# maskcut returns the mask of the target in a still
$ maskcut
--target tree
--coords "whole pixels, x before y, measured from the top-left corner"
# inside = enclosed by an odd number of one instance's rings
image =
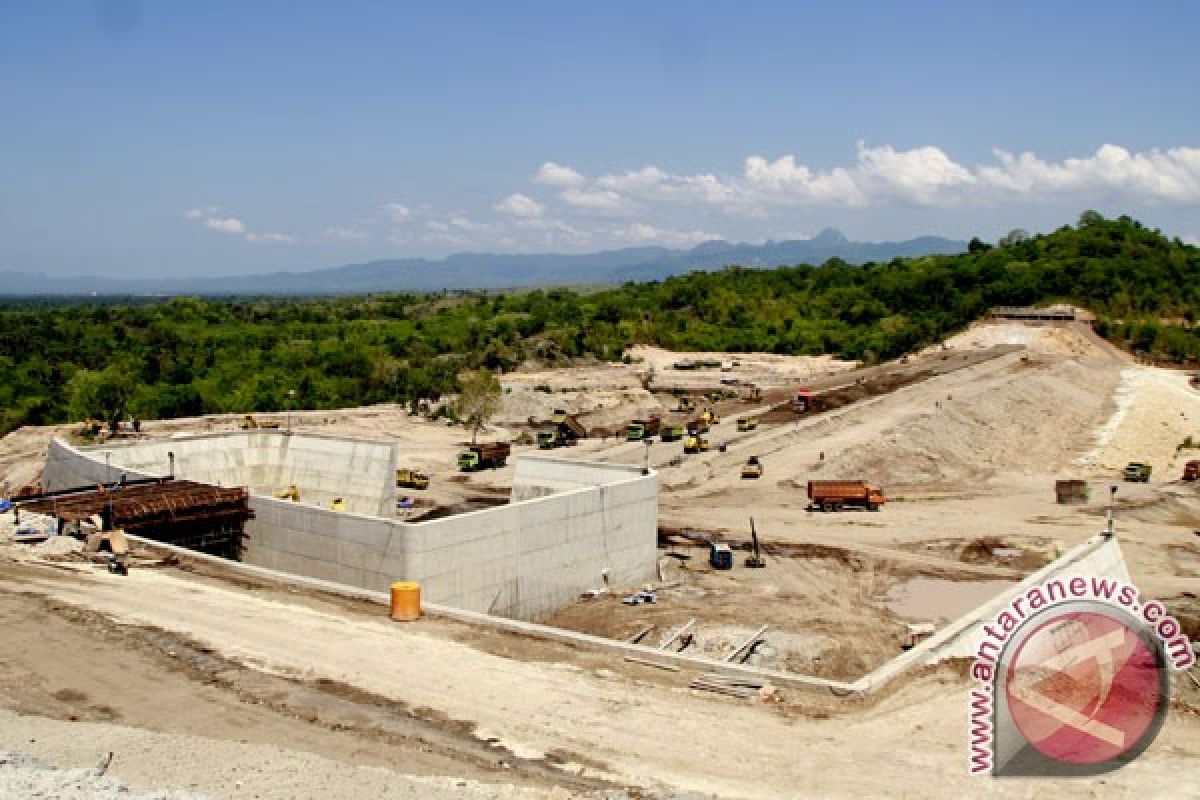
[[[1029,240],[1030,236],[1028,232],[1023,229],[1017,228],[1002,237],[997,242],[997,246],[1003,248],[1010,248]]]
[[[973,253],[977,253],[986,252],[992,249],[991,246],[977,237],[973,237],[968,244],[968,252]]]
[[[134,390],[134,383],[129,370],[118,364],[114,364],[101,371],[79,370],[72,377],[68,385],[70,414],[77,419],[94,418],[103,420],[114,434],[117,430],[120,419],[126,415]]]
[[[1105,218],[1099,212],[1092,210],[1085,210],[1080,215],[1077,223],[1077,227],[1084,228],[1104,222]]]
[[[476,443],[478,433],[499,408],[502,390],[497,378],[487,370],[481,369],[467,373],[461,378],[459,395],[454,404],[454,409],[457,416],[465,422],[472,430],[472,444]]]

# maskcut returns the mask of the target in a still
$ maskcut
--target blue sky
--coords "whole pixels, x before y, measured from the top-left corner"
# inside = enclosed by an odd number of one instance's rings
[[[1200,236],[1200,50],[1194,46],[1200,3],[867,3],[299,2],[0,0],[0,269],[117,276],[219,274],[314,268],[370,259],[462,251],[581,251],[642,244],[688,245],[711,237],[750,241],[808,236],[831,224],[858,239],[898,239],[926,233],[993,238],[1015,227],[1044,231],[1073,220],[1084,207],[1132,215],[1190,241]]]

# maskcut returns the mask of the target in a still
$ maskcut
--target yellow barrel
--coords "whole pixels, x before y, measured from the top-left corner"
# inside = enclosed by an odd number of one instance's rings
[[[420,585],[416,582],[393,582],[391,586],[391,618],[400,621],[414,621],[420,618],[421,614],[420,599]]]

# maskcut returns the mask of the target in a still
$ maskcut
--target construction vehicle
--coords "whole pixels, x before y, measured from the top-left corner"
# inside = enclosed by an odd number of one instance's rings
[[[626,441],[639,441],[650,439],[659,434],[661,427],[661,417],[655,416],[648,419],[636,419],[630,422],[626,427]]]
[[[712,568],[718,570],[731,570],[733,566],[733,554],[731,549],[728,544],[712,542],[710,546],[709,563]]]
[[[710,426],[718,424],[720,420],[715,411],[711,408],[707,408],[700,414],[701,418]]]
[[[744,402],[758,402],[762,400],[762,391],[760,387],[751,384],[750,386],[746,387],[746,391],[741,396],[741,400]]]
[[[1139,482],[1148,483],[1152,471],[1152,466],[1141,462],[1129,462],[1123,472],[1123,479],[1128,482]]]
[[[537,444],[540,449],[553,449],[558,447],[573,446],[577,444],[579,439],[586,438],[586,429],[575,417],[560,409],[555,409],[551,421],[551,427],[539,431],[537,435]]]
[[[758,456],[750,456],[741,469],[741,478],[746,479],[756,479],[762,477],[763,473],[763,466]]]
[[[413,468],[401,468],[396,470],[396,486],[402,488],[410,488],[420,490],[428,489],[430,482],[429,476],[421,470]]]
[[[244,430],[267,429],[279,429],[281,424],[277,421],[265,419],[261,421],[257,420],[253,415],[245,415],[239,425],[240,429]]]
[[[343,498],[339,496],[340,497],[335,497],[330,506],[331,510],[338,511],[345,511],[345,503]]]
[[[1192,460],[1185,464],[1182,480],[1187,481],[1194,481],[1200,478],[1200,461]]]
[[[678,405],[675,411],[683,413],[688,413],[694,411],[695,407],[695,402],[689,395],[683,395],[678,398]]]
[[[497,468],[505,466],[507,458],[511,453],[511,445],[506,442],[474,444],[458,455],[458,466],[461,471],[476,471],[489,468]]]
[[[742,417],[737,420],[737,431],[742,432],[751,431],[756,429],[758,425],[758,417]]]
[[[667,442],[678,441],[682,439],[686,433],[686,428],[681,424],[676,423],[667,425],[661,427],[661,437],[662,441]]]
[[[793,410],[797,413],[801,414],[816,410],[816,400],[812,391],[807,388],[799,388],[793,400]]]
[[[710,442],[704,437],[696,435],[689,435],[684,442],[684,452],[688,454],[694,454],[710,450]]]
[[[277,499],[289,500],[293,502],[300,502],[300,494],[296,484],[291,484],[287,490],[277,495]]]
[[[839,511],[846,507],[855,507],[864,508],[870,511],[878,511],[885,501],[882,489],[860,480],[829,480],[825,481],[808,481],[807,490],[810,501],[809,510],[818,509],[822,511]]]
[[[767,565],[765,559],[762,557],[753,517],[750,517],[750,522],[753,550],[752,554],[747,556],[744,563],[746,567],[753,568],[763,568]]]
[[[706,418],[703,416],[688,421],[686,424],[686,432],[691,435],[696,435],[709,432],[710,426]]]

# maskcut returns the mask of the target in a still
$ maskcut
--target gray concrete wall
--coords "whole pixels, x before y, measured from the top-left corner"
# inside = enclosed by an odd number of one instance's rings
[[[656,576],[658,475],[631,466],[581,462],[540,456],[524,456],[516,462],[513,495],[518,499],[508,505],[440,519],[416,523],[283,501],[252,492],[249,501],[256,517],[246,523],[245,563],[382,592],[396,579],[421,582],[424,597],[434,603],[521,619],[535,619],[552,613],[588,589],[607,586],[614,588],[636,587]],[[52,444],[46,471],[46,488],[65,488],[105,481],[104,455],[112,449],[73,448],[58,440]],[[133,452],[135,445],[123,446],[120,463],[152,465],[181,439],[152,442],[147,452]],[[190,473],[189,464],[212,464],[199,457],[180,459],[177,448],[176,475],[202,481],[204,477]],[[222,443],[217,449],[227,459],[230,448]],[[131,478],[146,474],[126,467]]]
[[[122,472],[159,476],[169,474],[169,451],[175,454],[175,475],[197,481],[226,486],[244,486],[256,494],[273,497],[295,483],[305,504],[328,506],[335,497],[342,497],[349,511],[384,516],[394,515],[396,447],[393,442],[341,439],[330,436],[269,431],[250,431],[207,434],[168,439],[115,443],[81,449],[103,460],[106,452],[116,477]]]

